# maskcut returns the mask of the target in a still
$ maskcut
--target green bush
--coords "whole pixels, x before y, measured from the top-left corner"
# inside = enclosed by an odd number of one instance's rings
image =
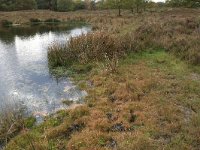
[[[39,19],[31,18],[30,20],[31,24],[39,24],[43,22]]]
[[[18,10],[27,10],[36,9],[37,8],[37,4],[35,0],[16,0],[15,3],[15,9]]]
[[[57,10],[60,11],[70,11],[74,10],[74,8],[75,6],[73,1],[71,0],[57,0]]]
[[[45,19],[45,23],[60,23],[61,21],[57,19],[54,18],[50,18],[46,20]]]
[[[7,20],[3,20],[1,23],[3,27],[7,27],[12,26],[13,23],[12,22]]]

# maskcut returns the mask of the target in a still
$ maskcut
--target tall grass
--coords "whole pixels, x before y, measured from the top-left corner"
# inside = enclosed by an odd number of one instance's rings
[[[113,61],[120,57],[124,55],[126,50],[124,49],[123,45],[119,39],[117,37],[104,32],[93,32],[95,33],[82,34],[81,36],[72,38],[65,44],[67,45],[61,45],[55,44],[51,47],[49,48],[48,57],[49,61],[49,65],[52,67],[63,66],[68,66],[76,62],[84,64],[89,62],[108,61]],[[113,62],[109,65],[110,67],[113,63],[112,67],[114,67],[114,64],[117,64]],[[113,68],[110,70],[114,70],[114,68]]]

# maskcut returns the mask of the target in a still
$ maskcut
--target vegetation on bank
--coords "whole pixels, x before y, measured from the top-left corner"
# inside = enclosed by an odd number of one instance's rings
[[[137,17],[133,23],[133,18],[109,18],[103,19],[98,22],[92,22],[98,20],[90,20],[93,27],[97,31],[74,38],[72,38],[63,46],[56,44],[49,48],[48,58],[50,67],[67,66],[71,65],[75,62],[86,64],[87,63],[103,61],[104,62],[108,61],[111,70],[114,69],[113,67],[117,67],[118,58],[121,58],[130,52],[137,52],[146,49],[157,49],[159,48],[164,49],[168,52],[186,61],[195,65],[200,65],[200,51],[199,47],[200,43],[199,31],[200,33],[199,25],[200,27],[200,22],[198,17],[189,17],[181,18],[172,16],[168,16],[162,17],[158,14],[158,16],[154,18],[145,14],[144,16],[140,17],[141,20],[137,20]]]
[[[6,20],[2,20],[1,25],[4,27],[9,27],[13,25],[14,24],[10,21]]]
[[[157,48],[157,47],[165,49],[168,52],[173,54],[178,57],[191,63],[195,65],[200,65],[200,51],[199,47],[200,43],[200,39],[199,35],[200,29],[200,21],[198,17],[196,18],[191,18],[179,19],[177,18],[172,21],[168,18],[161,21],[155,22],[145,22],[144,20],[144,25],[140,26],[136,31],[135,38],[133,39],[137,42],[133,44],[138,46],[137,47],[137,51],[138,50],[149,48]]]
[[[92,25],[95,32],[83,35],[75,38],[71,38],[66,46],[52,45],[48,54],[50,68],[53,73],[59,75],[70,75],[80,87],[88,92],[84,105],[71,110],[62,110],[51,116],[47,117],[43,123],[30,129],[26,127],[20,130],[17,136],[11,138],[5,149],[76,149],[151,149],[198,149],[200,141],[199,136],[200,132],[199,128],[200,124],[200,94],[199,41],[198,31],[199,23],[196,10],[178,10],[174,11],[172,10],[153,14],[149,13],[145,13],[141,15],[123,14],[123,17],[116,17],[115,12],[109,15],[103,11],[100,15],[95,14],[79,13],[67,16],[69,20],[84,20]]]
[[[37,126],[23,128],[19,131],[18,135],[10,139],[6,149],[10,150],[15,149],[87,149],[118,149],[122,150],[133,149],[198,149],[200,141],[200,132],[199,128],[200,124],[200,92],[199,43],[199,20],[198,15],[194,16],[194,14],[200,14],[199,10],[181,9],[173,9],[157,12],[148,12],[141,14],[132,14],[128,11],[122,12],[122,17],[116,17],[116,11],[76,12],[58,14],[51,12],[48,14],[55,16],[60,20],[81,20],[91,24],[95,32],[71,39],[65,46],[56,44],[51,47],[48,55],[50,68],[53,74],[60,76],[65,75],[70,75],[75,81],[80,88],[85,90],[89,93],[85,100],[85,104],[74,109],[58,111],[55,115],[47,117],[43,123]],[[38,15],[44,20],[48,19],[49,15],[43,16]],[[26,23],[30,19],[27,14],[24,19]],[[70,106],[70,102],[63,102]]]
[[[6,108],[1,108],[0,113],[0,145],[7,145],[10,140],[11,139],[20,133],[20,131],[27,129],[29,129],[33,127],[36,121],[36,118],[32,116],[27,116],[26,113],[25,109],[20,105],[10,105],[8,103]]]
[[[199,92],[200,88],[199,79],[199,74],[193,72],[195,68],[167,53],[163,50],[151,51],[148,50],[137,53],[131,53],[124,59],[119,60],[117,72],[110,73],[100,65],[87,72],[78,73],[74,72],[73,76],[77,83],[88,92],[88,96],[85,100],[85,105],[76,108],[71,110],[64,110],[60,111],[54,115],[47,118],[45,122],[38,126],[33,127],[31,130],[24,130],[17,136],[10,141],[7,146],[7,150],[18,149],[93,149],[121,149],[119,150],[133,149],[198,149],[199,138],[199,111],[200,105],[199,101],[200,97]],[[78,65],[83,67],[86,65]]]
[[[68,28],[72,27],[73,28],[79,26],[88,25],[87,23],[81,20],[78,21],[74,20],[69,20],[65,21],[53,18],[50,18],[43,20],[35,18],[31,18],[30,17],[29,22],[22,24],[14,24],[12,21],[4,20],[1,21],[0,27],[4,27],[3,28],[4,31],[7,27],[8,30],[10,26],[11,27],[20,28],[25,28],[29,29],[27,28],[32,26],[45,27],[43,28],[47,27],[54,27],[58,26],[59,27]],[[10,28],[11,29],[13,28]]]
[[[90,63],[107,60],[112,62],[117,61],[118,56],[122,56],[125,55],[125,47],[123,47],[123,43],[120,41],[115,37],[105,32],[100,32],[99,31],[95,32],[89,33],[85,35],[84,34],[78,37],[72,38],[65,44],[67,45],[61,46],[56,44],[49,48],[48,56],[49,64],[50,68],[54,68],[60,66],[64,66],[66,67],[71,65],[76,62],[77,63],[85,64]],[[112,65],[112,66],[114,70],[114,64],[106,64],[108,65]]]

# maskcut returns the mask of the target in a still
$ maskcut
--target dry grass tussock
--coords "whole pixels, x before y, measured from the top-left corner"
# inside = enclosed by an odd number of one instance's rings
[[[72,38],[65,44],[67,45],[58,45],[56,44],[49,48],[48,56],[49,62],[50,67],[67,66],[68,66],[76,62],[83,64],[102,61],[107,62],[106,66],[109,70],[114,71],[117,65],[118,58],[124,56],[126,52],[125,46],[123,44],[115,35],[111,36],[111,35],[105,32],[101,32],[97,31],[92,33],[84,34],[78,37]]]

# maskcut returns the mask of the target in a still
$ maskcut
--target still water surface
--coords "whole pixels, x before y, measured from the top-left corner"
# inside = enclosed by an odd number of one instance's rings
[[[11,103],[19,103],[27,107],[28,111],[34,113],[39,119],[43,115],[45,115],[53,112],[66,106],[62,105],[62,99],[68,99],[76,101],[83,97],[86,93],[77,89],[75,85],[68,79],[62,79],[58,80],[53,77],[49,72],[47,56],[48,46],[55,42],[59,43],[63,43],[67,41],[71,36],[77,36],[83,33],[86,33],[90,31],[90,27],[80,27],[71,29],[63,28],[41,27],[33,27],[28,29],[22,28],[11,29],[7,29],[4,31],[0,30],[0,107],[2,108]]]

